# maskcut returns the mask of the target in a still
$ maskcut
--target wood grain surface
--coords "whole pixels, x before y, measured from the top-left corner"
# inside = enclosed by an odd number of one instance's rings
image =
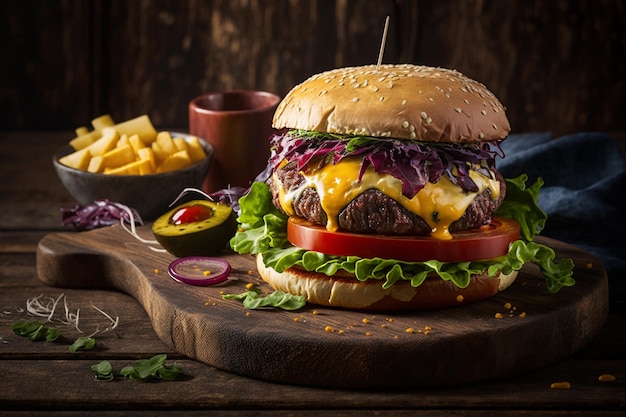
[[[622,0],[513,0],[505,1],[465,0],[283,0],[147,1],[95,0],[87,2],[52,0],[0,1],[0,52],[4,65],[0,66],[2,108],[0,123],[5,130],[71,130],[106,112],[121,121],[147,112],[158,127],[187,127],[187,102],[195,96],[209,91],[250,88],[267,90],[282,95],[302,80],[320,71],[343,66],[371,64],[376,62],[385,18],[391,19],[384,60],[389,63],[404,62],[454,68],[486,84],[505,103],[514,133],[549,130],[557,135],[581,131],[626,131],[626,79],[622,76],[626,69],[626,9]]]
[[[88,232],[48,234],[39,242],[37,252],[37,269],[40,280],[49,285],[67,288],[99,288],[120,290],[134,297],[143,307],[162,341],[180,353],[223,370],[254,378],[291,384],[349,388],[372,388],[415,387],[460,384],[511,375],[538,368],[570,355],[585,346],[600,330],[608,314],[607,278],[602,266],[593,256],[570,245],[548,239],[541,240],[554,248],[559,257],[572,258],[576,264],[575,275],[577,283],[555,295],[547,293],[543,280],[534,267],[525,267],[512,287],[491,299],[478,303],[440,311],[401,313],[375,313],[324,308],[308,305],[299,311],[265,310],[246,310],[240,302],[222,300],[222,293],[242,293],[249,281],[269,292],[256,273],[253,258],[226,252],[222,255],[233,265],[232,279],[222,285],[211,287],[195,287],[176,282],[167,275],[167,266],[174,256],[151,251],[118,226]],[[150,238],[150,229],[145,226],[139,232]]]

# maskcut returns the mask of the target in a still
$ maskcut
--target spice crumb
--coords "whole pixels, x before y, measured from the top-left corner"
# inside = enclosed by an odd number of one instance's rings
[[[603,382],[612,382],[616,380],[616,378],[614,375],[610,374],[603,374],[598,377],[598,381]]]
[[[503,315],[502,314],[498,312],[498,313],[495,314],[495,318],[498,319],[502,319],[503,317]]]
[[[564,382],[556,382],[551,384],[551,389],[569,390],[571,388],[571,384],[568,382],[566,381],[562,381]]]
[[[326,326],[324,330],[327,332],[331,333],[335,331],[334,330],[332,327],[328,326]]]

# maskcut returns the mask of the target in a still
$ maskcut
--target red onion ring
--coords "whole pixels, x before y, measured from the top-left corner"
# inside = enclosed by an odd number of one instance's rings
[[[201,286],[206,286],[218,284],[227,280],[231,270],[231,265],[226,261],[222,259],[208,257],[192,256],[177,259],[170,263],[168,270],[169,275],[176,281],[192,285]]]

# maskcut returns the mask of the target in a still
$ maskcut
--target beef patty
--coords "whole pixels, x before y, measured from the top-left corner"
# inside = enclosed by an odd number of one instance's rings
[[[430,235],[431,227],[419,216],[409,211],[395,200],[375,189],[371,189],[362,193],[349,203],[340,213],[338,217],[338,222],[340,229],[357,233],[369,233],[399,235]],[[488,225],[491,221],[493,212],[500,206],[506,192],[504,177],[496,170],[496,178],[500,184],[500,197],[496,200],[492,200],[490,189],[486,190],[477,196],[460,219],[451,224],[449,229],[452,233]],[[293,203],[293,210],[296,215],[316,224],[327,225],[327,215],[321,206],[319,196],[315,188],[305,188]],[[271,177],[269,185],[272,192],[274,205],[283,212],[278,199],[278,193],[281,183],[287,192],[300,186],[305,179],[298,171],[295,163],[290,163],[281,168],[276,173],[280,184],[274,183]]]

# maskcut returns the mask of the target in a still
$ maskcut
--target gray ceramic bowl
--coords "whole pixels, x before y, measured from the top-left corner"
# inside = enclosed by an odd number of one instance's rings
[[[69,193],[73,196],[80,205],[87,205],[96,200],[106,199],[123,204],[135,209],[143,219],[149,221],[154,219],[167,211],[169,205],[180,193],[186,187],[201,188],[211,163],[214,148],[206,141],[199,139],[207,155],[205,159],[183,169],[162,173],[146,175],[110,175],[90,172],[71,168],[60,163],[58,159],[74,151],[69,145],[58,151],[53,158],[53,165],[60,180]],[[173,136],[188,138],[187,134],[172,132]]]

